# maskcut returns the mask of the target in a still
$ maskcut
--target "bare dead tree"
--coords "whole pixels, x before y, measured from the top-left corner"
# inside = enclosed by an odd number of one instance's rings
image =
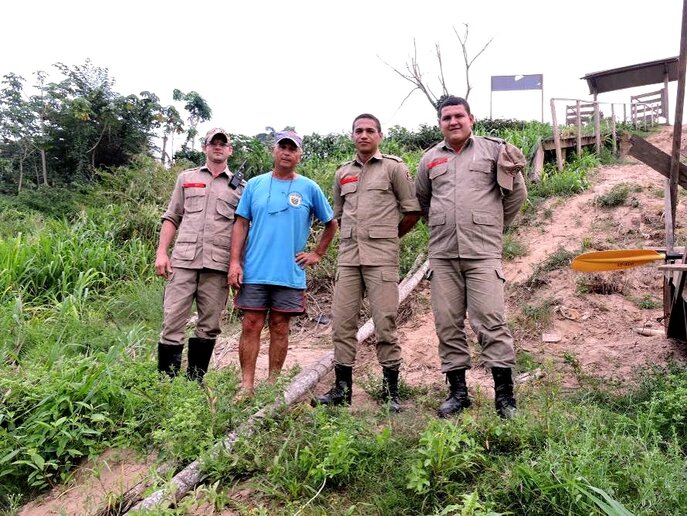
[[[445,78],[442,54],[439,43],[435,43],[435,54],[437,59],[439,70],[438,80],[442,95],[438,96],[432,91],[428,81],[424,77],[419,63],[417,57],[417,49],[416,40],[413,38],[413,54],[405,64],[405,70],[401,70],[393,66],[380,58],[384,63],[403,79],[411,83],[413,87],[400,104],[402,106],[414,91],[418,90],[423,93],[434,109],[436,109],[443,98],[449,95],[449,91],[447,87]],[[486,49],[493,40],[492,37],[474,57],[470,58],[467,49],[467,43],[469,32],[469,25],[465,23],[465,31],[462,37],[454,27],[452,27],[460,43],[463,55],[465,66],[467,88],[464,97],[467,101],[470,92],[472,88],[469,79],[469,72],[470,68],[474,62]]]
[[[460,42],[464,59],[466,80],[466,87],[467,85],[466,93],[464,97],[467,101],[470,92],[472,88],[469,79],[469,72],[470,68],[476,59],[483,53],[493,40],[493,37],[489,39],[479,52],[471,59],[469,58],[467,50],[467,42],[469,34],[469,25],[465,22],[464,25],[465,29],[463,38],[453,26],[454,32]]]

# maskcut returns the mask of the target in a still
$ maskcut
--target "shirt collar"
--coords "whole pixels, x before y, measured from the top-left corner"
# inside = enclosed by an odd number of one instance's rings
[[[460,152],[467,148],[473,144],[474,136],[472,132],[465,142]],[[444,140],[442,145],[442,149],[455,153],[457,152],[450,146],[446,140]]]
[[[378,149],[374,155],[370,157],[371,158],[367,161],[369,162],[373,160],[382,160],[383,156],[380,150]],[[357,165],[363,166],[363,164],[358,158],[357,152],[354,160]]]

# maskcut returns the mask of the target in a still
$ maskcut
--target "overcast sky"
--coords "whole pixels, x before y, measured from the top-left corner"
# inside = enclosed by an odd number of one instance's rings
[[[422,124],[435,124],[436,117],[424,95],[416,91],[402,104],[412,87],[383,62],[400,69],[410,60],[416,42],[417,56],[429,84],[439,94],[435,49],[436,42],[441,48],[446,78],[451,94],[466,94],[464,60],[454,28],[462,34],[466,22],[469,26],[468,53],[473,57],[491,37],[493,41],[469,71],[473,89],[468,99],[477,118],[490,115],[490,76],[495,75],[544,74],[544,120],[550,121],[550,97],[591,99],[583,74],[679,55],[682,0],[659,0],[639,5],[625,0],[578,0],[571,2],[536,0],[500,1],[427,0],[405,1],[344,0],[339,2],[294,0],[290,1],[193,2],[147,0],[104,2],[65,0],[35,0],[31,2],[4,2],[2,12],[0,76],[13,71],[32,81],[34,70],[47,70],[56,81],[58,77],[52,63],[81,64],[89,57],[95,65],[108,69],[116,81],[115,90],[124,95],[148,90],[156,93],[164,104],[172,104],[172,89],[195,90],[205,98],[213,110],[213,120],[200,126],[201,131],[219,125],[234,133],[254,135],[270,127],[294,126],[302,134],[348,131],[353,117],[367,111],[379,116],[385,129],[396,124],[413,130]],[[541,91],[520,92],[493,93],[493,118],[541,119]],[[628,102],[635,91],[626,90],[599,95],[602,102]],[[671,83],[671,110],[675,109],[676,82]],[[643,87],[644,92],[658,90],[662,85]]]

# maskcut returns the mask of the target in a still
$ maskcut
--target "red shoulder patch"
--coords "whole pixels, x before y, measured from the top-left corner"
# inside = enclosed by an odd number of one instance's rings
[[[441,158],[431,161],[427,166],[428,170],[433,168],[448,161],[448,157],[443,157],[445,158]]]
[[[185,188],[205,188],[207,184],[203,183],[195,183],[189,182],[187,183],[183,183],[182,187]]]
[[[358,176],[350,176],[348,177],[342,178],[340,181],[340,185],[344,185],[350,183],[359,181],[358,180]]]

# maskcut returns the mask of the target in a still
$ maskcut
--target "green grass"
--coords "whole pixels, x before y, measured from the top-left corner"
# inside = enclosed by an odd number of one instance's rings
[[[437,421],[434,413],[446,391],[401,384],[405,412],[393,417],[375,405],[355,411],[314,409],[302,403],[279,419],[265,419],[252,437],[240,441],[232,452],[209,458],[208,449],[260,407],[269,402],[296,371],[287,372],[277,389],[261,386],[254,400],[235,405],[232,400],[238,385],[237,369],[208,372],[204,388],[181,377],[171,381],[156,374],[155,350],[161,319],[162,281],[153,276],[152,263],[160,216],[178,169],[166,170],[143,158],[130,167],[101,173],[99,187],[68,192],[47,188],[0,200],[0,369],[0,513],[9,514],[50,487],[67,484],[78,466],[108,447],[131,449],[182,465],[206,456],[207,484],[164,514],[183,514],[205,498],[217,509],[254,514],[584,514],[633,512],[639,514],[677,514],[687,512],[687,496],[684,491],[686,437],[687,373],[679,368],[646,372],[638,389],[618,394],[612,385],[581,376],[582,394],[564,395],[554,370],[538,363],[526,352],[519,352],[519,369],[549,368],[544,379],[518,389],[520,417],[506,423],[495,416],[492,399],[475,389],[473,407],[460,419]],[[570,195],[586,187],[588,169],[599,161],[584,156],[568,165],[562,174],[549,169],[542,186],[532,186],[524,217],[533,216],[543,199],[552,195]],[[339,149],[336,138],[321,138],[317,152],[303,164],[303,171],[330,194],[333,174],[341,158],[350,159],[350,143]],[[539,332],[550,324],[556,299],[529,299],[517,315],[517,331]],[[417,146],[435,133],[426,130],[419,136],[398,130],[409,146],[387,137],[383,151],[403,156],[413,173],[421,152]],[[427,225],[420,223],[402,240],[401,271],[403,275],[427,246]],[[569,265],[574,253],[560,248],[539,266],[525,287],[530,288],[548,272]],[[335,246],[310,276],[324,293],[330,290],[336,262]],[[523,136],[505,132],[515,127],[504,123],[483,128],[527,146],[538,138],[540,127]],[[527,253],[512,231],[505,235],[504,255],[507,260]],[[355,383],[373,395],[378,391],[378,378]],[[234,490],[247,489],[251,496],[231,497]],[[648,309],[655,300],[647,298],[637,302]],[[566,366],[575,367],[575,355],[568,356]]]

